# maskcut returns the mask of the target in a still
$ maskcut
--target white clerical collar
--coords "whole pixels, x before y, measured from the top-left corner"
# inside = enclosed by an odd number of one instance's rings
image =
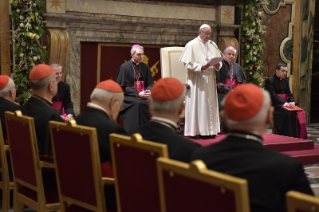
[[[198,38],[200,42],[202,42],[205,46],[207,42],[206,43],[199,37],[201,36],[196,37]]]
[[[172,121],[168,119],[159,117],[154,117],[154,115],[151,119],[155,121],[157,121],[167,123],[175,127],[176,128],[177,128],[177,124]]]
[[[132,59],[134,58],[131,59],[134,64],[139,65],[139,63],[137,63]]]
[[[88,102],[87,105],[89,107],[101,110],[103,111],[109,116],[108,112],[102,107],[94,103],[90,102]]]

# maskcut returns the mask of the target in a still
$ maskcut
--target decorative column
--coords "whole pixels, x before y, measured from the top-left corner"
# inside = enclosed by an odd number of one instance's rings
[[[238,25],[234,25],[235,21],[234,16],[235,18],[235,6],[218,6],[218,16],[217,20],[218,26],[218,38],[217,42],[220,49],[222,52],[228,46],[232,46],[237,50],[236,55],[235,61],[236,61],[239,53],[240,52],[238,40],[235,37],[234,31],[242,26]]]
[[[48,48],[47,64],[57,63],[63,66],[63,81],[65,81],[69,56],[69,35],[66,29],[66,20],[60,16],[66,13],[66,0],[61,0],[57,1],[47,0],[46,3],[46,12],[45,16],[47,21],[46,30],[45,43]],[[47,14],[54,14],[54,17],[48,18]]]
[[[9,1],[7,0],[1,0],[0,3],[0,38],[1,60],[1,74],[11,76],[11,67],[10,48],[10,38],[9,17]]]

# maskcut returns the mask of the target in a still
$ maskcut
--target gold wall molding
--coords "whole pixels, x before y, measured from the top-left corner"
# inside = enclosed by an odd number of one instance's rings
[[[48,59],[47,64],[51,65],[49,64],[57,63],[63,66],[63,80],[64,82],[65,78],[66,67],[68,63],[69,53],[69,48],[70,50],[69,43],[69,35],[66,29],[52,29],[48,28],[46,32],[46,40],[45,42],[48,48],[48,53],[47,57]]]
[[[10,44],[10,40],[9,11],[9,1],[3,0],[5,1],[0,0],[0,39],[1,60],[1,74],[11,76],[11,71]]]

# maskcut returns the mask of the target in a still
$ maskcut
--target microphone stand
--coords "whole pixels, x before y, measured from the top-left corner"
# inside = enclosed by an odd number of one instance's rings
[[[216,43],[211,40],[210,41],[209,40],[210,44],[214,46],[220,53],[223,58],[226,59],[225,55],[221,52],[223,51],[219,51],[221,50],[217,47]]]

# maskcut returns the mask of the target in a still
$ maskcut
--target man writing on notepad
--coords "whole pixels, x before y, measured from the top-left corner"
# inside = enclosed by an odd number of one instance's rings
[[[222,65],[218,59],[221,55],[216,45],[210,38],[212,31],[211,26],[204,24],[198,29],[199,36],[187,43],[180,58],[180,62],[183,62],[187,71],[187,76],[186,83],[190,86],[190,90],[185,99],[185,123],[184,136],[192,136],[197,138],[204,137],[213,137],[220,132],[220,126],[218,108],[218,103],[216,87],[216,77],[215,70],[219,70]]]
[[[293,137],[307,138],[306,125],[304,115],[304,111],[296,111],[300,108],[295,107],[295,100],[290,90],[289,86],[289,82],[286,76],[288,70],[286,65],[282,64],[278,64],[275,71],[274,75],[266,79],[265,84],[265,89],[269,91],[271,98],[272,102],[272,106],[275,108],[274,113],[274,124],[276,127],[277,134]]]

